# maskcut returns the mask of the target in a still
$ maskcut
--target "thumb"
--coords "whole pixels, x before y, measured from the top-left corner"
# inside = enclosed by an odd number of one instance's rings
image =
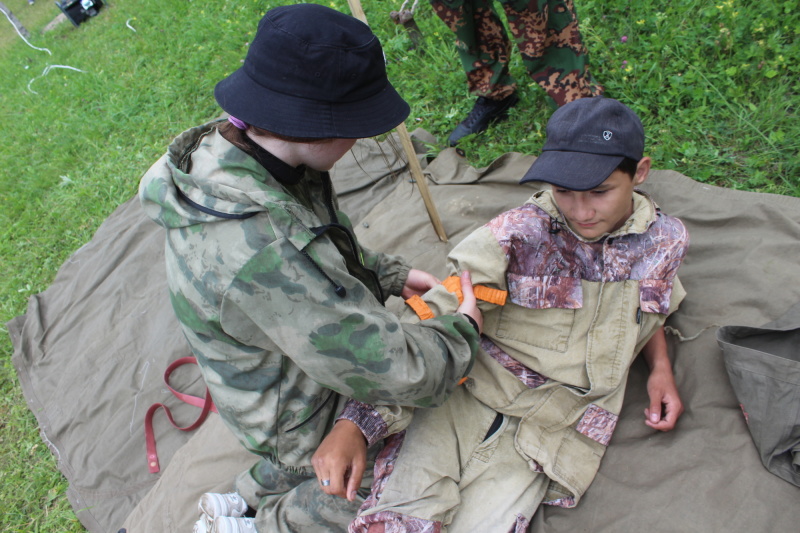
[[[466,303],[466,304],[471,305],[475,302],[475,298],[470,274],[467,270],[461,273],[460,278],[461,287],[463,298],[462,305]]]
[[[645,413],[651,423],[656,423],[660,421],[662,417],[662,406],[660,401],[653,401],[648,409],[645,410]]]

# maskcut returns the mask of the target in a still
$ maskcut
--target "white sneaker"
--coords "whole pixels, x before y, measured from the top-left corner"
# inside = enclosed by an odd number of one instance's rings
[[[193,529],[193,533],[210,533],[208,522],[205,518],[200,518],[194,525]]]
[[[212,493],[204,493],[201,497],[198,505],[200,512],[208,516],[212,520],[218,517],[240,517],[244,515],[248,508],[247,504],[237,492],[224,494]]]
[[[255,526],[254,520],[250,518],[224,517],[218,517],[214,519],[213,526],[214,533],[257,533]]]

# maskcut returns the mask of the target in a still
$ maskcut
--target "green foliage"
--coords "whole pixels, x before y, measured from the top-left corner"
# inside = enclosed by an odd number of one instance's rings
[[[183,1],[133,0],[106,3],[100,14],[76,28],[67,22],[44,34],[41,29],[60,13],[51,1],[3,0],[31,32],[30,43],[53,54],[27,47],[1,16],[0,51],[0,103],[9,133],[0,154],[0,278],[0,324],[24,312],[28,297],[45,290],[68,255],[90,239],[97,227],[118,205],[135,195],[140,176],[164,151],[170,139],[183,130],[220,114],[212,95],[214,83],[238,67],[265,9],[286,2],[257,0]],[[594,74],[610,95],[630,105],[643,117],[654,167],[674,169],[698,180],[730,188],[800,196],[800,128],[797,117],[800,70],[800,18],[795,1],[756,2],[748,0],[649,2],[578,0],[578,8]],[[5,334],[0,341],[0,491],[2,531],[81,531],[65,497],[66,487],[22,397],[11,362],[11,344]],[[362,0],[371,25],[384,44],[390,77],[412,106],[408,129],[422,127],[443,140],[472,107],[451,34],[424,1],[414,17],[424,36],[421,48],[412,51],[409,33],[389,19],[389,10],[400,8],[401,1]],[[510,119],[464,141],[460,147],[471,164],[481,167],[509,150],[536,154],[544,140],[545,125],[552,112],[541,89],[527,79],[516,51],[511,70],[518,80],[521,103],[511,111]],[[346,0],[316,2],[349,12]],[[434,156],[442,146],[430,146]]]
[[[641,115],[648,137],[647,153],[653,157],[655,168],[674,169],[700,181],[731,188],[800,196],[800,126],[796,123],[800,64],[800,17],[790,0],[767,4],[738,0],[724,0],[712,5],[694,0],[644,3],[586,0],[577,5],[594,77],[605,86],[607,95],[622,100]],[[412,105],[412,121],[443,139],[468,112],[474,100],[467,93],[463,75],[453,48],[453,37],[426,4],[415,17],[425,36],[423,50],[409,51],[410,39],[400,30],[383,38],[389,50],[390,73]],[[473,166],[485,166],[505,151],[538,152],[544,140],[544,130],[552,109],[545,101],[544,92],[528,79],[515,50],[510,68],[518,81],[521,103],[511,111],[510,119],[489,129],[486,133],[466,139],[459,145]],[[434,154],[442,147],[431,147]]]
[[[633,105],[643,119],[655,168],[672,168],[699,180],[731,188],[800,195],[800,169],[797,119],[800,21],[795,2],[759,3],[741,0],[722,0],[716,3],[684,1],[656,5],[649,3],[622,4],[590,0],[580,5],[596,77],[605,83],[608,94]]]

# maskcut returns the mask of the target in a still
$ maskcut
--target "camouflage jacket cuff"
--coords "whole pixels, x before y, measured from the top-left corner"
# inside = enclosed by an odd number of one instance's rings
[[[367,404],[351,399],[347,403],[337,419],[345,419],[349,420],[358,426],[367,441],[368,447],[372,445],[386,437],[388,433],[388,427],[386,423],[378,412],[372,405]]]
[[[390,289],[389,294],[396,296],[400,296],[407,280],[411,267],[409,264],[403,263],[404,264],[398,265],[395,280]]]

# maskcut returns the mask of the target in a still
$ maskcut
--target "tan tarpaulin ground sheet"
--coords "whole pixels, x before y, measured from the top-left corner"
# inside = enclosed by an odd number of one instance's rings
[[[163,230],[145,218],[136,200],[130,200],[105,221],[93,239],[66,261],[49,290],[31,298],[27,313],[8,324],[15,348],[14,361],[26,397],[70,485],[69,497],[87,530],[105,533],[126,526],[129,532],[188,532],[196,518],[196,502],[202,491],[230,489],[233,476],[255,461],[229,435],[215,414],[193,434],[170,429],[162,412],[156,415],[156,432],[162,471],[156,475],[147,472],[142,421],[146,410],[155,401],[169,404],[181,424],[192,422],[199,409],[180,404],[163,385],[162,375],[168,363],[189,353],[168,303],[163,266]],[[665,211],[683,219],[690,231],[693,243],[680,275],[689,295],[669,324],[690,340],[682,342],[670,335],[675,371],[687,410],[674,432],[657,434],[643,424],[646,370],[642,361],[634,364],[622,416],[598,476],[580,505],[572,510],[546,508],[535,517],[532,532],[589,531],[596,532],[645,531],[795,531],[800,520],[800,489],[771,474],[762,466],[730,386],[714,333],[717,325],[761,325],[780,316],[800,298],[800,199],[733,191],[707,186],[670,171],[654,171],[646,187]],[[343,208],[351,214],[363,245],[404,255],[416,266],[443,275],[445,253],[467,233],[496,214],[523,202],[535,189],[515,184],[535,158],[509,153],[485,169],[470,169],[454,149],[446,150],[426,166],[431,192],[450,241],[446,245],[437,239],[417,190],[390,147],[361,143],[355,148],[359,162],[349,158],[336,168],[334,178]],[[172,386],[200,395],[203,389],[196,369],[185,367],[173,373]],[[401,170],[387,174],[387,165]]]

